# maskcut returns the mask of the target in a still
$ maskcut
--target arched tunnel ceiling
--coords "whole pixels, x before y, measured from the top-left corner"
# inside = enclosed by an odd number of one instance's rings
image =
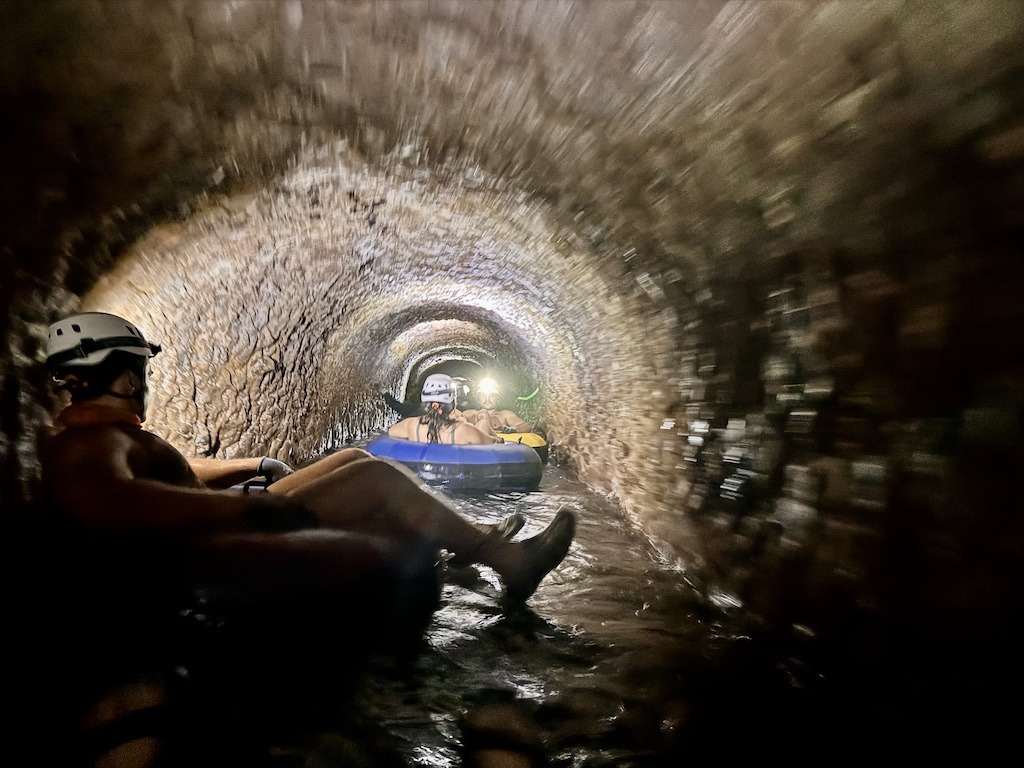
[[[237,204],[213,205],[172,229],[163,228],[142,239],[90,293],[84,307],[122,312],[146,327],[159,327],[175,366],[156,367],[154,409],[162,413],[188,402],[182,423],[157,426],[166,438],[186,451],[234,453],[268,449],[298,461],[324,445],[324,436],[362,437],[384,426],[390,416],[379,402],[382,390],[398,394],[405,385],[415,359],[391,355],[397,340],[413,326],[433,332],[415,352],[457,343],[481,346],[498,364],[528,368],[544,387],[553,439],[577,429],[573,413],[590,397],[588,386],[603,376],[579,340],[589,338],[603,350],[655,359],[671,354],[670,326],[649,329],[631,319],[641,312],[640,296],[616,296],[592,255],[556,236],[543,207],[527,201],[520,192],[465,187],[463,175],[430,179],[354,170],[357,161],[342,147],[326,167],[308,159],[273,187]],[[440,335],[453,329],[479,329],[460,337]],[[459,320],[463,325],[423,325],[438,320]]]
[[[500,315],[489,314],[478,318],[474,317],[470,306],[442,306],[435,309],[438,319],[424,320],[420,310],[410,312],[417,317],[411,321],[401,317],[394,318],[407,329],[398,333],[387,347],[387,370],[399,370],[403,372],[401,389],[411,400],[418,396],[417,385],[427,373],[444,366],[445,361],[453,361],[452,368],[459,369],[453,362],[460,360],[474,364],[464,368],[478,372],[473,378],[479,378],[488,370],[497,367],[499,358],[506,367],[546,371],[547,355],[542,356],[539,352],[550,349],[539,328],[535,336],[543,345],[542,351],[531,350],[527,340],[519,335],[517,327]],[[508,314],[517,320],[514,306]]]
[[[457,345],[506,350],[543,385],[543,414],[554,439],[584,478],[614,493],[657,539],[699,562],[682,510],[692,510],[703,481],[687,474],[686,437],[661,427],[742,417],[752,424],[847,397],[872,420],[940,414],[960,407],[1015,366],[1018,279],[1001,247],[1020,228],[1023,5],[1012,2],[501,2],[183,2],[153,3],[16,3],[2,66],[11,129],[3,214],[7,335],[13,340],[5,371],[30,372],[45,323],[79,304],[127,313],[167,348],[153,375],[163,435],[190,453],[268,453],[298,460],[335,441],[379,429],[387,415],[369,400],[409,375],[411,360]],[[41,378],[29,372],[34,392],[7,398],[5,465],[17,477],[32,476],[34,435],[47,421]],[[942,358],[964,359],[970,346],[975,370],[946,376]]]

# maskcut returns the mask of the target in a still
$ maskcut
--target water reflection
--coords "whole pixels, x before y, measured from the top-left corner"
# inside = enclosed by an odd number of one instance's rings
[[[461,512],[481,522],[496,522],[513,510],[523,512],[530,521],[516,538],[530,537],[547,525],[563,504],[579,510],[578,539],[564,562],[543,582],[524,611],[505,614],[499,603],[500,583],[486,567],[452,570],[441,605],[428,631],[426,649],[407,670],[376,670],[359,694],[359,705],[389,732],[413,765],[456,766],[452,723],[473,707],[491,701],[517,701],[529,710],[543,731],[551,759],[563,765],[636,765],[657,759],[675,737],[688,709],[680,699],[678,666],[687,656],[697,660],[740,635],[704,618],[707,604],[672,571],[660,567],[646,539],[633,530],[613,503],[587,490],[558,467],[549,467],[537,493],[452,497]]]

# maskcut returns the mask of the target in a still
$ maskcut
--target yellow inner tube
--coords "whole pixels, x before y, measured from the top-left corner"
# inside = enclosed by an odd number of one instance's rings
[[[521,442],[521,444],[536,448],[544,446],[548,443],[540,434],[529,432],[527,433],[499,433],[499,436],[506,442],[512,443]]]

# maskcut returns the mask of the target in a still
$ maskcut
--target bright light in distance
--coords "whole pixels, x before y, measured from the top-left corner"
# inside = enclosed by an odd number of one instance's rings
[[[477,389],[480,394],[497,394],[499,391],[499,387],[496,381],[491,378],[485,378],[479,382]]]

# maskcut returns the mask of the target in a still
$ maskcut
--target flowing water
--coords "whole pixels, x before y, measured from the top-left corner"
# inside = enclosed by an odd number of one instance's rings
[[[498,602],[500,585],[490,569],[474,568],[468,574],[456,573],[443,590],[442,605],[427,632],[428,649],[417,661],[414,705],[398,696],[406,681],[374,689],[366,700],[388,729],[400,736],[415,765],[456,765],[452,747],[457,734],[457,714],[473,701],[512,698],[529,704],[539,724],[547,730],[560,758],[575,764],[623,765],[651,752],[650,734],[632,734],[630,728],[656,732],[664,721],[671,728],[675,654],[688,644],[701,644],[715,634],[696,617],[697,600],[680,575],[658,567],[646,540],[632,531],[612,503],[585,490],[562,471],[549,467],[538,492],[523,494],[461,495],[452,497],[466,517],[493,523],[512,510],[522,511],[530,521],[518,537],[530,536],[548,524],[561,505],[578,511],[578,536],[567,558],[540,586],[523,615],[505,616]]]
[[[386,742],[404,765],[459,766],[460,720],[465,713],[495,702],[512,702],[532,720],[553,766],[653,766],[673,764],[682,752],[749,728],[751,701],[736,700],[736,677],[751,674],[751,664],[736,661],[737,650],[750,645],[741,611],[713,605],[687,584],[683,574],[659,563],[649,542],[630,527],[615,504],[578,483],[566,470],[549,465],[537,492],[449,496],[464,515],[480,522],[496,522],[512,510],[524,512],[529,522],[516,538],[529,537],[547,525],[563,504],[578,513],[578,535],[566,559],[541,585],[525,610],[506,614],[499,605],[500,582],[486,566],[449,571],[441,602],[427,630],[425,645],[412,662],[398,666],[374,664],[361,679],[351,699],[337,702],[337,722],[326,719],[303,744],[278,749],[278,761],[320,766],[363,764],[351,759],[351,725],[346,725],[354,711],[361,715],[359,728],[376,727],[375,741]]]
[[[484,713],[510,714],[506,734],[526,729],[541,744],[551,768],[655,768],[682,765],[699,757],[727,764],[742,759],[822,760],[888,749],[893,744],[939,749],[953,737],[983,744],[1015,731],[1014,711],[976,694],[979,682],[1001,671],[985,664],[1004,655],[991,648],[969,656],[967,677],[949,651],[922,643],[900,622],[894,664],[876,664],[878,636],[849,625],[840,635],[843,647],[855,650],[837,663],[811,634],[781,637],[725,593],[703,594],[681,571],[662,562],[648,540],[634,529],[614,502],[583,485],[566,469],[549,465],[534,493],[447,494],[462,515],[481,523],[496,523],[515,510],[529,520],[517,538],[529,537],[548,525],[562,506],[576,510],[577,537],[564,561],[543,581],[525,608],[503,609],[499,578],[484,566],[447,569],[440,601],[423,631],[416,624],[414,654],[365,649],[365,638],[382,641],[378,615],[394,601],[377,601],[373,591],[269,609],[262,604],[227,614],[184,612],[182,643],[172,642],[180,694],[181,740],[187,758],[171,765],[259,768],[456,768],[462,765],[468,718]]]

